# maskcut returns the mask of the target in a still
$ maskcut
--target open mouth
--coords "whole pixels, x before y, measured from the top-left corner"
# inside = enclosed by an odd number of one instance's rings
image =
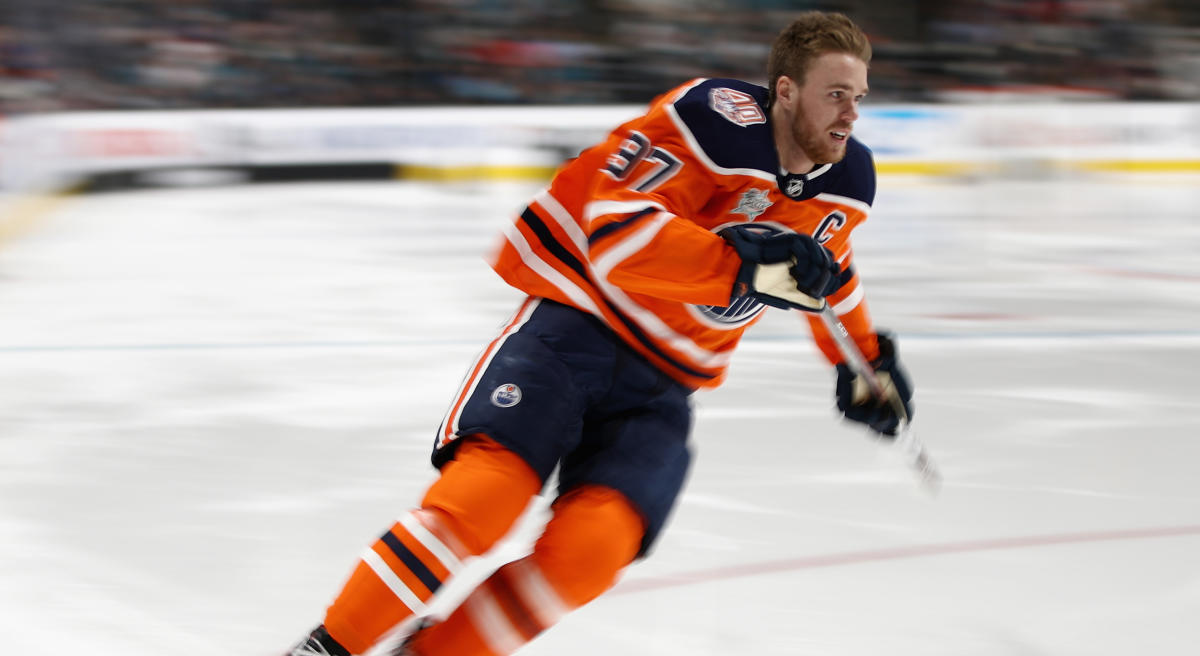
[[[840,142],[846,140],[849,135],[849,131],[831,131],[830,134],[835,140]]]

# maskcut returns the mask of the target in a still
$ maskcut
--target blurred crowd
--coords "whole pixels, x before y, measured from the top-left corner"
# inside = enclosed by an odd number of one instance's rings
[[[571,104],[638,103],[695,76],[727,76],[762,82],[771,39],[799,9],[843,10],[865,28],[875,47],[871,81],[873,99],[902,102],[1030,98],[1200,100],[1200,3],[1196,0],[849,0],[822,2],[765,0],[0,0],[0,113],[119,109],[432,105],[437,104]]]

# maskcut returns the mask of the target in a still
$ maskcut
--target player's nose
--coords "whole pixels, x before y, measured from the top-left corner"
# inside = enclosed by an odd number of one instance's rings
[[[840,118],[848,123],[853,123],[859,118],[858,103],[856,100],[849,100],[844,106],[841,113]]]

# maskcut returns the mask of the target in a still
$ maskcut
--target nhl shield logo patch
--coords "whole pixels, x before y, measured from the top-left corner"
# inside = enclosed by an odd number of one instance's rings
[[[793,177],[788,179],[785,191],[786,195],[793,198],[800,196],[803,193],[805,180],[801,177]]]
[[[508,408],[517,405],[522,399],[522,394],[521,390],[517,385],[510,383],[506,383],[497,387],[492,393],[490,397],[491,403],[496,406],[502,408]]]

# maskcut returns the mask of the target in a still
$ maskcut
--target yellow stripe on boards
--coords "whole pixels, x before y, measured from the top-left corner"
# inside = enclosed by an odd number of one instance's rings
[[[914,161],[916,162],[876,162],[876,170],[879,175],[911,175],[952,176],[976,172],[981,166],[977,164],[961,162]]]
[[[472,165],[450,166],[412,165],[402,164],[395,167],[395,177],[400,179],[443,182],[453,182],[473,180],[512,181],[531,181],[550,180],[558,167],[540,165]]]
[[[1076,168],[1092,171],[1109,171],[1143,173],[1200,173],[1200,160],[1092,160],[1075,163]]]
[[[58,192],[51,192],[32,194],[18,194],[0,204],[0,246],[25,234],[36,225],[48,217],[80,189],[68,189]]]

